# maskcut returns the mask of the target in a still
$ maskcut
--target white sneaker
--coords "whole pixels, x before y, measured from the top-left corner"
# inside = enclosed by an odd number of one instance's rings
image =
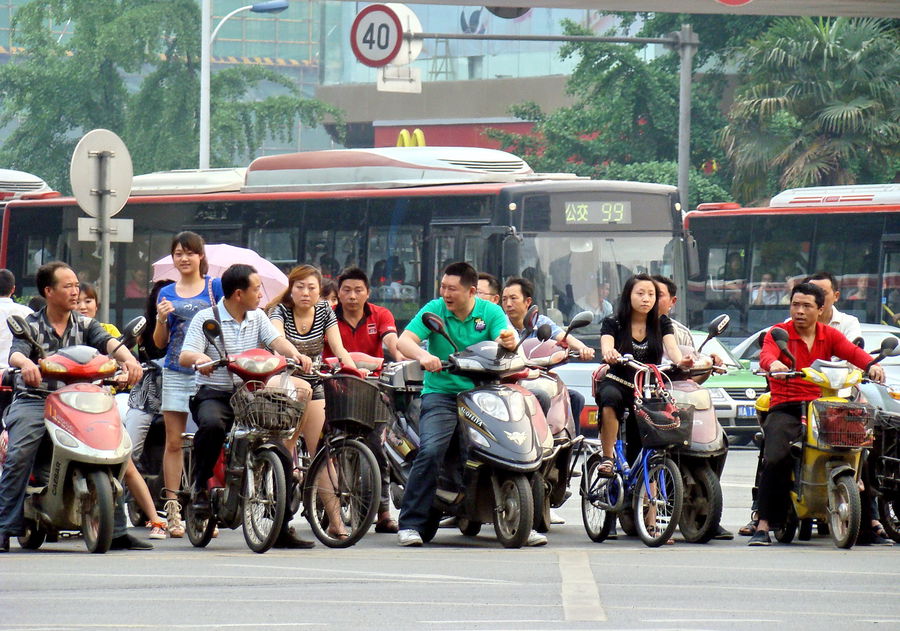
[[[412,529],[405,529],[398,532],[398,542],[400,546],[411,547],[420,547],[423,545],[423,541],[419,533]]]
[[[532,547],[545,545],[548,543],[548,539],[545,535],[540,533],[533,529],[530,533],[525,546]]]
[[[550,523],[553,525],[562,525],[566,523],[566,521],[556,510],[550,509]]]

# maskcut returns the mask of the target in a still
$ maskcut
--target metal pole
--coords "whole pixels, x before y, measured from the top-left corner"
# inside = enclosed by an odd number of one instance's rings
[[[199,169],[208,169],[210,164],[210,83],[211,47],[210,33],[211,9],[211,0],[201,0],[201,53],[200,86],[199,157]]]
[[[101,252],[100,295],[100,321],[105,323],[110,321],[109,317],[110,287],[110,267],[111,263],[110,240],[110,220],[109,207],[107,200],[110,192],[108,187],[109,161],[112,154],[106,151],[101,151],[96,154],[99,163],[98,172],[97,193],[99,197],[99,225]]]
[[[692,64],[694,53],[699,44],[699,40],[689,24],[684,24],[680,32],[674,34],[678,41],[678,48],[680,60],[678,152],[678,187],[683,212],[689,210],[689,188],[691,113],[691,92]]]
[[[678,40],[675,35],[665,38],[610,37],[592,36],[544,35],[518,35],[484,34],[436,33],[415,33],[403,32],[404,39],[410,40],[423,39],[489,40],[494,41],[576,42],[589,42],[647,44],[678,45]]]

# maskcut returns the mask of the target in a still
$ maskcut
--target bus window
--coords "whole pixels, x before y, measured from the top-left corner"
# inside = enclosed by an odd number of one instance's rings
[[[253,228],[248,231],[248,247],[255,251],[287,273],[298,263],[297,248],[299,228],[293,227],[276,228],[271,227]]]
[[[372,263],[370,276],[371,298],[373,302],[387,306],[392,312],[399,325],[404,324],[417,312],[420,306],[420,273],[422,257],[421,247],[424,229],[420,226],[373,227],[368,230],[366,260]]]

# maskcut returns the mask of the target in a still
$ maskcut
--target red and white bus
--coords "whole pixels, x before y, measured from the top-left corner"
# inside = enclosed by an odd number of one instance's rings
[[[696,328],[714,315],[724,312],[731,314],[730,336],[746,335],[784,319],[791,285],[809,274],[823,269],[835,275],[842,294],[837,307],[858,317],[860,321],[894,323],[894,315],[900,313],[900,184],[792,188],[772,198],[768,206],[747,208],[734,204],[703,204],[685,216],[685,227],[696,240],[699,256],[699,272],[688,280],[688,299],[689,323]]]

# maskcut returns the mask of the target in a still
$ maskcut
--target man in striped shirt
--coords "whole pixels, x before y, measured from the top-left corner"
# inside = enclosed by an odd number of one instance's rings
[[[201,512],[209,512],[209,500],[206,482],[212,475],[214,466],[235,417],[229,400],[236,385],[226,367],[200,366],[221,358],[217,348],[210,344],[203,334],[202,324],[209,319],[218,319],[221,325],[223,346],[227,354],[234,355],[253,348],[267,347],[300,363],[305,373],[310,371],[311,361],[274,328],[266,314],[259,306],[262,296],[260,276],[252,266],[235,263],[222,274],[223,298],[216,306],[199,311],[188,326],[179,360],[182,366],[195,368],[198,373],[197,379],[198,389],[191,401],[191,411],[198,427],[193,444],[196,476],[193,482],[192,499],[195,509]],[[312,543],[297,539],[287,528],[291,516],[287,515],[281,538],[275,546],[298,548],[312,547]],[[218,310],[218,318],[213,310]]]

